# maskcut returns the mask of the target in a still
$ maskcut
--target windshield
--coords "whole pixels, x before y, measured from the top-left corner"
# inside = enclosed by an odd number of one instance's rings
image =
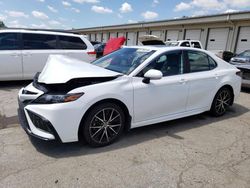
[[[166,46],[178,46],[179,42],[165,42]]]
[[[245,51],[241,53],[238,55],[241,57],[246,57],[250,58],[250,51]]]
[[[137,67],[142,63],[150,56],[155,52],[154,50],[138,48],[122,48],[93,62],[91,63],[93,64],[103,68],[121,73],[125,74],[129,74]]]

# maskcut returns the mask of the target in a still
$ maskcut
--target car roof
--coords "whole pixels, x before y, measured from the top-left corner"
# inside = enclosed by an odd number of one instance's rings
[[[165,45],[159,46],[152,46],[148,45],[146,46],[123,46],[123,48],[131,48],[144,49],[153,50],[161,52],[167,51],[182,50],[189,50],[200,51],[204,52],[209,53],[208,51],[201,49],[197,48],[183,47],[178,46],[174,47],[164,46]]]
[[[86,35],[81,35],[74,33],[61,30],[51,30],[35,29],[25,29],[21,28],[23,29],[11,28],[7,28],[9,29],[0,29],[0,33],[11,32],[15,32],[28,33],[45,34],[54,34],[58,35],[75,36],[81,36],[86,37]]]

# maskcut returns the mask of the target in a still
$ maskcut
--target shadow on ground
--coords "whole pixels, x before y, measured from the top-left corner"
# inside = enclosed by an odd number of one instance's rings
[[[21,81],[0,81],[0,90],[11,91],[12,89],[16,89],[21,88],[28,85],[28,84],[32,82],[31,80],[23,80]]]
[[[19,89],[18,90],[27,85],[31,82],[31,80],[27,80],[25,81],[1,81],[0,84],[0,91],[4,91],[8,93],[9,91],[12,95],[13,90]],[[12,117],[7,117],[6,114],[5,115],[3,111],[2,114],[0,110],[0,129],[2,129],[15,126],[18,124],[19,124],[18,117],[17,115],[11,116]],[[18,107],[16,103],[16,105],[16,110]],[[0,100],[0,106],[1,104],[2,106],[1,102]]]
[[[118,150],[123,148],[132,146],[137,144],[158,138],[167,136],[171,137],[175,139],[186,139],[178,135],[178,133],[188,130],[208,125],[208,124],[221,121],[235,117],[241,116],[242,114],[247,113],[250,109],[247,108],[238,104],[234,104],[234,106],[230,108],[229,112],[222,117],[217,117],[219,118],[212,117],[207,113],[205,113],[189,117],[157,124],[134,129],[131,130],[127,133],[118,141],[112,145],[100,148],[92,148],[85,144],[77,142],[78,143],[72,143],[64,144],[53,142],[45,142],[34,138],[30,138],[31,142],[38,151],[46,155],[56,158],[64,158],[72,156],[76,156],[94,154],[102,152],[107,152],[113,150]]]
[[[250,88],[243,88],[242,87],[241,92],[248,93],[250,94]]]
[[[18,116],[17,115],[9,117],[6,117],[4,114],[3,116],[0,112],[0,129],[2,129],[12,127],[17,126],[17,124],[19,124]]]

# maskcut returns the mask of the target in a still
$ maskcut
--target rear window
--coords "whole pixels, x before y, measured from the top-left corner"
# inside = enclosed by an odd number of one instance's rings
[[[183,42],[183,44],[182,42],[180,46],[185,47],[190,47],[190,43],[188,42]]]
[[[87,49],[87,45],[78,37],[64,36],[59,36],[59,44],[61,49],[65,49],[78,50],[82,50]]]
[[[210,57],[206,54],[202,52],[192,51],[187,51],[187,63],[189,66],[189,71],[190,73],[195,72],[199,72],[206,71],[214,69],[217,65],[215,61]]]
[[[52,49],[56,49],[56,35],[39,34],[35,34],[23,33],[23,49],[28,49],[41,50]]]
[[[191,42],[191,44],[194,48],[198,48],[201,49],[201,46],[199,42]]]
[[[0,50],[15,50],[19,49],[18,34],[16,33],[0,33]]]

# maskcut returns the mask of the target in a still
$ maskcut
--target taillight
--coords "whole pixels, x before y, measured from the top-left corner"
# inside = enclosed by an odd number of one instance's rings
[[[96,55],[96,52],[94,51],[90,51],[86,53],[89,55]]]
[[[238,76],[242,77],[242,72],[241,71],[237,71],[236,74]]]

